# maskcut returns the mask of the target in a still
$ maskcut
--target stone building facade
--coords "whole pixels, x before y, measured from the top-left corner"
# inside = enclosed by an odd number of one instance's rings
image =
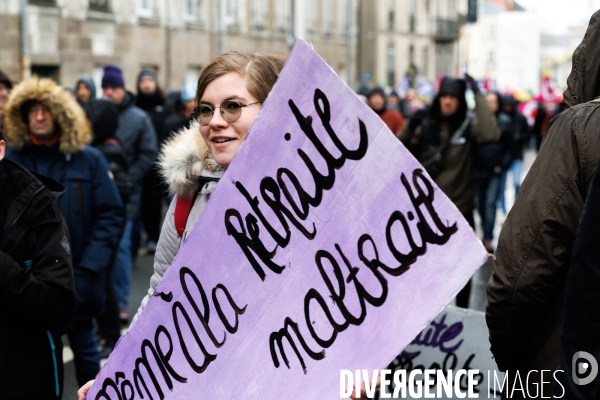
[[[135,91],[137,75],[142,68],[150,68],[156,72],[162,87],[171,90],[179,89],[185,82],[197,80],[200,70],[221,52],[231,50],[259,51],[287,56],[294,37],[303,37],[312,43],[315,49],[343,79],[353,86],[354,66],[356,54],[352,33],[354,29],[356,0],[61,0],[29,0],[26,10],[26,24],[21,23],[21,0],[0,0],[0,26],[5,27],[0,39],[0,66],[15,82],[30,73],[51,77],[64,86],[71,86],[81,74],[92,75],[99,86],[103,66],[111,62],[123,67],[127,89]],[[22,33],[26,29],[28,57],[23,57]]]
[[[358,68],[362,80],[368,83],[376,83],[386,86],[396,87],[407,74],[414,85],[416,76],[423,75],[428,81],[434,81],[439,74],[454,74],[459,68],[458,42],[460,29],[466,21],[467,7],[467,0],[374,0],[370,2],[360,1],[358,21],[360,29],[358,40]]]

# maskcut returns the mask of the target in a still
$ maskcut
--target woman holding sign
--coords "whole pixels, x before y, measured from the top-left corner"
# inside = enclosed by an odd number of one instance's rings
[[[189,127],[172,136],[162,147],[159,162],[160,173],[174,196],[163,224],[154,260],[154,273],[150,281],[150,288],[131,324],[136,322],[178,251],[181,244],[193,227],[215,187],[234,157],[277,79],[278,72],[270,60],[264,55],[233,51],[222,54],[206,66],[199,78],[194,112],[195,122]],[[90,381],[78,391],[79,400],[83,399],[94,381]]]

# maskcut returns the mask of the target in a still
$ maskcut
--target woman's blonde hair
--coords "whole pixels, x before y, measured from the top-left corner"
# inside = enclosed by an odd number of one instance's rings
[[[199,78],[196,99],[198,105],[202,96],[209,83],[222,76],[229,73],[234,72],[246,78],[246,83],[247,89],[261,104],[265,101],[274,84],[277,79],[278,75],[277,71],[270,60],[265,55],[238,51],[231,51],[222,54],[210,62],[202,71]]]

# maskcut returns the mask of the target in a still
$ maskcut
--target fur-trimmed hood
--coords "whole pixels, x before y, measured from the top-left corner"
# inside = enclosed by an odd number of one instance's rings
[[[52,79],[33,77],[23,81],[12,90],[6,107],[4,120],[5,126],[4,136],[9,146],[19,150],[27,143],[31,141],[27,126],[23,121],[21,108],[28,101],[39,101],[49,109],[61,131],[59,142],[59,147],[62,153],[67,154],[74,153],[82,149],[91,140],[91,133],[83,110],[69,92],[58,85]]]
[[[163,179],[168,186],[171,193],[179,197],[190,198],[194,196],[200,189],[200,185],[198,177],[203,176],[221,177],[225,169],[216,163],[199,131],[199,126],[198,122],[193,122],[189,128],[185,128],[168,138],[162,146],[160,152],[158,164],[160,173]]]

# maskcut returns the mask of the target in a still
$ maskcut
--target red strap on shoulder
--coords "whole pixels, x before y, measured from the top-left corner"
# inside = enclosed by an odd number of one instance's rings
[[[180,238],[183,237],[185,230],[186,225],[190,212],[196,197],[195,196],[190,198],[177,197],[175,208],[174,219],[176,229],[178,234]]]
[[[102,143],[105,144],[111,144],[115,145],[119,147],[121,147],[121,143],[117,140],[113,138],[108,138]]]

